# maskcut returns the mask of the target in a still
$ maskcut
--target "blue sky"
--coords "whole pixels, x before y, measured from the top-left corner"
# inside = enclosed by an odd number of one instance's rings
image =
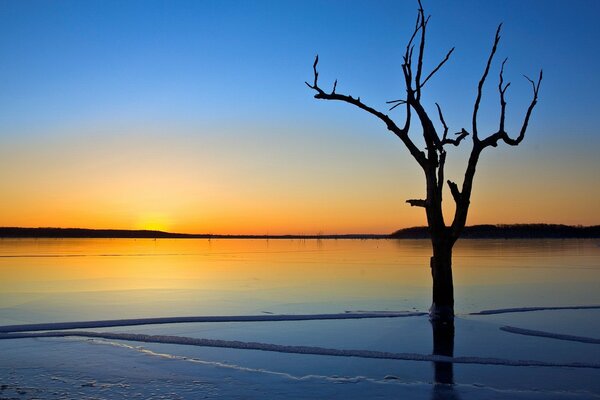
[[[309,163],[317,170],[353,166],[357,157],[362,165],[381,162],[380,170],[414,192],[420,178],[416,169],[409,169],[417,177],[401,182],[408,155],[378,122],[348,105],[314,100],[303,82],[311,79],[314,54],[319,54],[322,87],[338,78],[338,91],[360,97],[367,103],[384,110],[386,100],[402,97],[401,55],[415,21],[416,1],[1,1],[0,14],[0,148],[22,162],[37,151],[21,143],[70,142],[76,137],[102,141],[156,130],[184,148],[191,135],[200,147],[210,142],[217,160],[256,168],[257,173],[288,168],[292,176]],[[548,190],[552,176],[556,186],[565,185],[576,175],[584,198],[598,200],[598,192],[584,188],[591,182],[597,185],[598,157],[594,150],[600,143],[597,135],[600,79],[599,28],[600,3],[596,1],[424,1],[426,11],[431,14],[425,68],[433,68],[451,46],[457,47],[450,61],[427,87],[423,100],[431,110],[435,101],[441,104],[452,130],[468,127],[477,84],[498,23],[505,22],[497,62],[486,87],[480,125],[492,132],[497,126],[498,98],[495,90],[499,61],[508,55],[506,78],[513,82],[508,92],[508,128],[517,129],[530,97],[530,88],[521,74],[535,76],[542,67],[545,75],[538,104],[523,151],[502,149],[489,155],[489,172],[506,167],[505,160],[517,160],[505,173],[505,182],[531,164],[535,174],[527,179],[539,181],[544,173],[549,182],[538,190]],[[402,215],[394,221],[376,226],[403,225]],[[590,215],[590,223],[600,223],[598,212]],[[16,193],[18,186],[8,184],[2,189]],[[253,151],[235,150],[238,141]],[[332,180],[352,179],[352,172]],[[402,121],[401,110],[391,113]],[[515,186],[527,188],[526,179]],[[370,190],[386,190],[387,184]],[[387,196],[406,195],[397,191]]]
[[[275,116],[286,120],[316,109],[319,116],[323,105],[310,101],[301,83],[310,77],[312,56],[321,53],[323,81],[340,78],[340,88],[369,97],[375,105],[402,91],[399,69],[401,51],[412,26],[416,5],[409,1],[391,2],[192,1],[188,2],[130,1],[89,1],[3,2],[0,6],[0,47],[3,63],[0,79],[3,122],[17,123],[24,120],[51,121],[80,118],[149,118],[175,118],[236,117],[258,119]],[[542,110],[569,112],[576,116],[588,115],[597,103],[599,56],[596,41],[600,36],[595,18],[600,10],[598,2],[535,1],[467,2],[425,2],[427,9],[433,16],[430,27],[429,65],[449,47],[457,46],[453,60],[435,82],[429,97],[435,100],[437,91],[469,94],[464,102],[469,103],[496,25],[503,21],[505,25],[499,56],[509,56],[508,72],[516,87],[523,86],[520,73],[535,74],[541,66],[547,71]]]

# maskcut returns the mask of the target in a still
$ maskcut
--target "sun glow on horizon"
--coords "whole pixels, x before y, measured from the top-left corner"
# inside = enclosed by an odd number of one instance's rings
[[[145,214],[140,217],[139,221],[136,225],[136,229],[142,230],[163,231],[169,231],[170,225],[170,221],[169,217],[164,214]]]

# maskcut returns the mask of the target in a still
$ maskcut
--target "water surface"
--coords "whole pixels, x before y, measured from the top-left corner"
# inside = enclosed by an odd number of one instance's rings
[[[0,239],[0,325],[45,322],[196,315],[218,315],[338,313],[349,311],[426,311],[430,302],[429,242],[424,240],[350,240],[58,239]],[[551,399],[600,398],[600,368],[524,367],[387,360],[278,353],[259,351],[68,337],[60,338],[0,340],[0,383],[7,385],[0,396],[16,396],[25,391],[25,398],[121,398],[129,396],[190,399],[199,398],[388,398],[392,397],[476,399],[483,398]],[[457,315],[455,336],[443,339],[442,347],[451,347],[453,357],[492,358],[502,360],[533,360],[555,363],[586,363],[600,366],[600,345],[513,334],[499,329],[505,325],[562,334],[600,338],[600,309],[542,311],[488,315],[470,315],[479,310],[518,307],[600,305],[600,243],[596,240],[462,240],[453,253]],[[366,320],[173,324],[104,328],[91,330],[265,343],[282,346],[305,346],[427,355],[440,352],[432,326],[425,316]]]
[[[348,310],[427,310],[430,302],[431,279],[429,269],[430,246],[427,240],[300,240],[108,239],[4,239],[0,241],[0,323],[50,322],[77,319],[104,319],[186,315],[229,315],[267,312],[284,313],[342,312]],[[600,304],[600,265],[600,246],[598,240],[463,240],[458,243],[454,253],[454,269],[457,313],[466,313],[488,308],[590,304]]]

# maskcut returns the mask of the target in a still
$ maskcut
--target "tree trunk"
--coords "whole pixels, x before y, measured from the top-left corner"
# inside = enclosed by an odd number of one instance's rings
[[[453,320],[454,314],[453,279],[452,274],[452,245],[445,243],[441,244],[433,242],[433,255],[430,262],[433,284],[433,295],[432,304],[430,310],[430,319],[440,321],[449,321]]]
[[[433,354],[436,355],[454,357],[454,335],[455,333],[453,321],[431,321],[433,336]],[[438,384],[454,385],[453,366],[453,362],[434,362],[434,382]],[[447,398],[442,396],[441,396],[438,398]]]

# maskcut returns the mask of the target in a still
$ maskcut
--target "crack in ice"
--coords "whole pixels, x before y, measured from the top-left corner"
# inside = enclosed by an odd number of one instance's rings
[[[129,326],[163,324],[206,322],[259,322],[325,320],[359,319],[374,318],[391,318],[421,316],[428,314],[424,312],[396,311],[366,312],[361,311],[359,312],[350,312],[331,314],[279,314],[257,315],[225,316],[195,316],[128,319],[84,321],[13,325],[0,326],[0,333],[8,333],[32,331],[41,331],[90,328],[101,328],[123,326]]]
[[[543,331],[533,330],[509,326],[502,326],[500,330],[512,333],[523,335],[541,337],[555,339],[559,340],[579,342],[583,343],[600,344],[600,339],[587,337],[555,333]]]
[[[538,307],[530,307],[512,308],[500,309],[484,310],[477,312],[470,313],[469,315],[488,315],[508,313],[512,313],[531,312],[536,311],[559,310],[579,310],[596,309],[600,309],[600,305],[583,305],[579,306],[560,306]]]
[[[21,332],[0,334],[0,340],[5,339],[37,338],[42,337],[68,337],[73,336],[153,343],[173,344],[193,346],[225,348],[267,351],[285,353],[345,357],[354,357],[376,359],[384,359],[412,361],[441,362],[459,364],[469,364],[534,367],[564,367],[577,368],[600,369],[600,363],[574,362],[552,362],[532,360],[516,360],[486,357],[467,356],[455,357],[414,353],[397,353],[367,350],[339,349],[308,346],[280,345],[276,344],[186,337],[180,336],[101,332],[77,331],[52,331],[48,332],[27,333]]]

